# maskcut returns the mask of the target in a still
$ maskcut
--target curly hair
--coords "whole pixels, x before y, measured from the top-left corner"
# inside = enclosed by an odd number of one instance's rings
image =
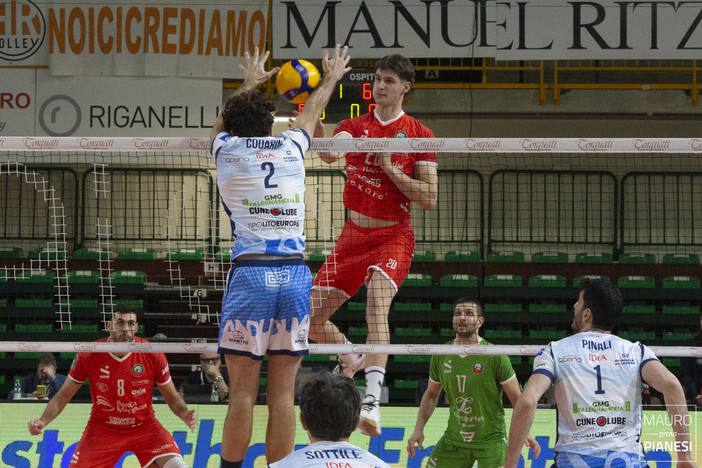
[[[360,396],[352,380],[341,375],[334,375],[327,371],[323,371],[312,375],[303,384],[299,403],[302,420],[313,437],[322,440],[337,441],[348,438],[358,425],[361,406]]]
[[[275,104],[265,94],[255,91],[250,91],[232,95],[225,103],[222,113],[222,117],[225,131],[232,135],[242,137],[259,137],[271,135],[270,134],[274,121]]]

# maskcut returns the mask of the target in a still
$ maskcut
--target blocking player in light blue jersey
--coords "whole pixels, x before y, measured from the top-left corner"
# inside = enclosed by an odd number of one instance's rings
[[[232,254],[233,265],[228,275],[220,323],[218,352],[225,355],[231,385],[228,411],[224,424],[222,442],[222,468],[240,468],[251,439],[253,420],[253,407],[256,400],[261,363],[265,354],[269,354],[267,398],[269,417],[266,439],[266,455],[268,462],[276,462],[293,451],[295,428],[294,403],[294,380],[302,358],[308,351],[310,272],[304,262],[304,156],[310,145],[310,138],[337,82],[350,70],[348,48],[337,45],[332,57],[325,49],[323,56],[324,77],[308,99],[288,131],[272,136],[275,106],[268,97],[254,90],[276,74],[280,69],[264,70],[268,52],[259,57],[257,48],[253,58],[246,54],[245,78],[243,84],[226,102],[211,131],[211,152],[217,168],[217,182],[223,206],[229,216],[235,241]]]
[[[695,466],[692,456],[689,421],[684,394],[677,378],[663,366],[651,350],[638,342],[634,343],[611,334],[624,306],[621,292],[608,281],[587,279],[581,283],[579,297],[574,306],[574,317],[572,327],[577,333],[564,339],[551,343],[536,356],[532,374],[513,412],[504,468],[517,468],[522,443],[532,424],[538,399],[553,384],[558,411],[557,440],[555,446],[555,465],[560,468],[577,467],[597,467],[642,468],[647,466],[641,441],[642,423],[641,391],[642,380],[663,394],[669,419],[674,433],[678,467],[690,468]]]
[[[388,464],[366,451],[349,443],[349,437],[358,426],[361,410],[361,399],[354,383],[350,378],[323,371],[312,375],[304,381],[300,395],[300,422],[308,434],[311,444],[294,452],[278,462],[270,464],[268,468],[329,468],[333,467],[356,468],[389,468]]]

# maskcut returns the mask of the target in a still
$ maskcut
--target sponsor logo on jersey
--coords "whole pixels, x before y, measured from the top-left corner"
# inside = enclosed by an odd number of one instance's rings
[[[116,407],[118,413],[128,413],[132,414],[140,412],[146,409],[147,405],[146,403],[139,405],[135,401],[123,402],[118,400],[117,403],[117,409]]]
[[[611,417],[599,416],[595,418],[582,418],[576,419],[576,426],[593,426],[595,425],[601,427],[609,424],[622,425],[626,425],[627,417]]]
[[[250,206],[254,207],[259,206],[263,206],[275,204],[300,203],[300,198],[299,194],[294,194],[292,198],[283,198],[283,194],[274,194],[270,195],[266,195],[262,201],[251,201],[248,199],[242,199],[242,206]]]
[[[108,424],[124,426],[124,425],[128,425],[132,426],[136,424],[136,420],[135,418],[131,418],[119,417],[110,416],[108,420]]]
[[[477,374],[481,374],[483,370],[483,364],[480,362],[476,362],[473,366],[473,373]]]
[[[296,340],[295,338],[295,343],[306,343],[307,339],[307,330],[299,330],[297,336]]]
[[[132,374],[136,377],[140,377],[144,374],[145,370],[144,366],[141,364],[135,364],[132,368]]]
[[[628,401],[624,402],[623,406],[611,404],[609,401],[603,401],[599,402],[592,402],[590,406],[582,407],[577,404],[579,403],[572,403],[572,407],[573,413],[596,412],[627,412],[631,411],[631,403]]]
[[[270,214],[274,216],[297,216],[298,212],[297,208],[288,208],[286,209],[276,208],[250,207],[248,212],[253,215],[256,214]]]
[[[165,444],[153,450],[152,451],[153,454],[157,454],[171,448],[172,446],[172,444],[168,443],[169,444]]]
[[[472,407],[470,406],[473,402],[473,397],[457,397],[455,401],[456,411],[459,413],[463,413],[468,414],[472,412]]]
[[[144,387],[137,389],[131,391],[131,395],[134,396],[138,396],[143,394],[146,393],[146,388],[142,388]]]
[[[607,360],[605,355],[601,354],[594,354],[590,353],[588,356],[588,360],[592,362],[606,361]]]
[[[109,387],[106,383],[102,382],[97,382],[95,385],[99,391],[105,393],[109,391]]]
[[[110,377],[109,366],[105,366],[104,368],[100,368],[99,371],[101,375],[100,376],[101,379],[109,379]]]
[[[565,355],[567,356],[559,357],[557,362],[561,363],[565,363],[578,362],[578,363],[582,362],[582,358],[572,355]]]
[[[131,382],[132,386],[139,386],[146,385],[152,382],[148,379],[143,379],[141,380],[135,380]]]
[[[594,351],[602,351],[613,348],[612,347],[611,339],[601,343],[595,342],[597,341],[582,339],[582,347],[589,350]]]
[[[275,155],[274,155],[270,153],[256,153],[256,158],[259,159],[266,159],[275,158]]]
[[[224,158],[224,160],[226,163],[230,163],[247,162],[250,160],[248,157],[227,157],[229,158]]]
[[[237,330],[233,330],[230,334],[228,341],[231,343],[242,345],[248,345],[248,341],[245,339],[245,335],[239,331]]]
[[[616,365],[635,365],[636,363],[635,361],[630,354],[626,353],[618,353],[617,358],[614,359],[615,366]]]
[[[396,138],[408,138],[408,134],[403,130],[399,130],[394,136]]]
[[[96,405],[100,407],[103,411],[110,412],[114,411],[115,409],[113,405],[103,396],[102,395],[98,395],[96,399]]]

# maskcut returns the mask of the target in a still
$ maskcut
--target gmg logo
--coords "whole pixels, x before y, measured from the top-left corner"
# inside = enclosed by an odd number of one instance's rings
[[[11,61],[18,61],[28,58],[38,51],[46,34],[46,22],[41,10],[30,0],[10,0],[8,1],[0,1],[0,59]]]

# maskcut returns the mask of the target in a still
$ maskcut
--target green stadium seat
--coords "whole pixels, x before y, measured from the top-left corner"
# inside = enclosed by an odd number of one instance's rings
[[[495,251],[487,254],[486,260],[487,262],[496,263],[524,263],[524,253],[516,251],[508,252]]]
[[[49,298],[15,298],[15,308],[49,308],[53,307],[53,299]]]
[[[417,250],[414,252],[414,256],[412,260],[414,263],[427,262],[436,262],[436,255],[434,251],[430,250]]]
[[[311,261],[318,261],[322,262],[326,261],[326,258],[331,254],[331,250],[317,250],[310,252],[308,255],[308,260]]]
[[[552,341],[559,340],[566,337],[566,332],[559,330],[529,330],[529,339],[540,339]]]
[[[366,327],[357,327],[351,326],[348,328],[347,335],[348,337],[361,338],[365,339],[367,337],[368,333],[368,328]],[[354,339],[351,341],[358,341],[358,339]]]
[[[549,304],[529,303],[528,309],[530,313],[567,313],[568,307],[564,304]]]
[[[350,301],[348,303],[347,301],[347,306],[348,310],[353,311],[365,311],[366,309],[366,302],[362,302]]]
[[[500,339],[519,339],[522,337],[521,330],[505,329],[498,329],[494,330],[492,329],[488,329],[483,332],[484,337],[489,340]]]
[[[665,365],[668,368],[679,368],[681,365],[681,361],[679,357],[664,357],[662,358],[661,359],[661,363]]]
[[[74,251],[73,256],[74,259],[87,260],[106,260],[110,258],[110,253],[107,249],[91,248],[82,248]]]
[[[474,288],[478,287],[478,279],[476,276],[465,274],[450,274],[442,277],[439,282],[439,287],[449,287]]]
[[[622,338],[632,341],[646,341],[651,342],[655,340],[655,331],[631,330],[622,330],[617,334]]]
[[[177,248],[167,253],[166,258],[171,261],[182,260],[197,260],[201,261],[204,260],[204,250],[201,248]]]
[[[522,356],[509,356],[510,363],[514,366],[523,364],[522,363]]]
[[[99,284],[100,280],[100,275],[98,271],[88,270],[76,270],[74,271],[69,271],[66,276],[66,279],[69,285],[78,284]]]
[[[144,299],[112,299],[112,306],[124,305],[133,307],[138,310],[142,310],[144,305]]]
[[[75,357],[76,353],[72,352],[59,352],[59,357],[57,357],[61,360],[71,360]]]
[[[444,256],[444,262],[470,263],[479,263],[481,260],[479,251],[469,250],[471,251],[453,251],[447,252]]]
[[[30,250],[28,254],[28,258],[32,259],[41,260],[62,260],[66,259],[67,254],[65,250],[56,250],[58,249],[51,250],[44,247],[40,247],[35,249]]]
[[[308,354],[308,355],[304,357],[304,362],[308,362],[321,363],[327,364],[331,362],[332,360],[331,356],[326,354]],[[334,358],[333,362],[336,362],[336,359]]]
[[[623,306],[622,313],[627,314],[655,314],[655,305],[651,304],[629,304]]]
[[[39,352],[15,352],[14,355],[15,359],[32,360],[37,360],[40,356],[43,353]],[[22,376],[19,377],[22,378]]]
[[[61,329],[62,332],[68,332],[84,334],[96,334],[100,331],[99,326],[96,322],[95,324],[74,324],[70,325],[68,324],[64,324]]]
[[[662,305],[662,314],[687,315],[700,315],[700,307],[691,305]]]
[[[27,333],[38,334],[53,333],[53,323],[28,323],[30,324],[23,323],[19,323],[14,325],[14,331],[18,333]]]
[[[655,288],[655,280],[653,277],[645,276],[626,276],[618,278],[617,285],[620,288],[629,288],[650,289]]]
[[[672,289],[700,289],[700,279],[696,277],[684,276],[672,276],[663,278],[662,283],[663,288]]]
[[[6,298],[0,298],[0,308],[2,308],[2,309],[6,308],[8,303],[8,299]]]
[[[447,340],[455,337],[455,330],[453,329],[441,328],[439,334],[441,339],[443,340]]]
[[[429,337],[433,334],[430,328],[405,327],[395,327],[394,334],[399,337]]]
[[[675,341],[682,342],[694,338],[698,334],[689,332],[681,331],[665,331],[662,335],[662,341]]]
[[[0,247],[0,258],[5,259],[22,258],[24,254],[22,249],[18,247]]]
[[[16,283],[53,283],[56,273],[52,271],[48,270],[27,270],[16,276]]]
[[[522,277],[518,275],[504,274],[497,274],[488,276],[484,280],[484,286],[491,287],[520,287],[522,284]]]
[[[626,264],[630,265],[635,264],[655,264],[655,255],[650,253],[624,253],[619,256],[619,264]]]
[[[665,265],[700,265],[700,259],[699,255],[690,253],[671,253],[669,254],[665,254],[662,258],[662,263]]]
[[[403,389],[416,389],[418,386],[418,380],[416,379],[407,379],[409,380],[401,379],[395,379],[393,386],[394,388]]]
[[[414,273],[408,273],[403,282],[403,286],[416,287],[432,287],[432,279],[431,275],[426,274]]]
[[[399,363],[428,363],[432,360],[430,355],[402,355],[398,354],[393,356],[393,361]],[[454,334],[456,333],[452,330],[450,330]]]
[[[215,254],[215,260],[221,262],[225,261],[229,261],[231,258],[232,253],[231,249],[220,249],[222,250],[218,250]]]
[[[70,298],[72,299],[65,298],[61,298],[60,303],[62,306],[80,309],[97,309],[99,306],[99,299],[78,299]]]
[[[454,305],[453,303],[441,303],[440,306],[440,312],[446,312],[453,313]]]
[[[612,280],[608,277],[603,275],[580,275],[573,278],[573,282],[572,283],[573,287],[579,287],[581,281],[585,279],[598,279],[607,281],[611,281]]]
[[[131,271],[127,270],[123,271],[115,271],[109,274],[112,284],[144,284],[146,280],[146,276],[144,272],[138,271]]]
[[[566,280],[565,276],[559,275],[549,275],[543,274],[541,275],[536,275],[529,278],[528,283],[529,287],[539,287],[558,288],[562,288],[566,287]]]
[[[581,252],[576,254],[575,259],[575,263],[584,264],[609,264],[613,262],[613,255],[610,253],[606,253],[602,252],[598,253]]]
[[[126,248],[118,253],[118,259],[123,260],[152,260],[156,258],[156,253],[155,249],[151,248]]]
[[[568,263],[569,257],[567,253],[563,252],[539,252],[532,254],[531,259],[531,263]]]
[[[485,303],[484,306],[484,313],[522,313],[522,305],[519,303]]]
[[[420,312],[429,312],[433,309],[431,303],[402,302],[395,302],[394,306],[394,310],[397,311]]]

